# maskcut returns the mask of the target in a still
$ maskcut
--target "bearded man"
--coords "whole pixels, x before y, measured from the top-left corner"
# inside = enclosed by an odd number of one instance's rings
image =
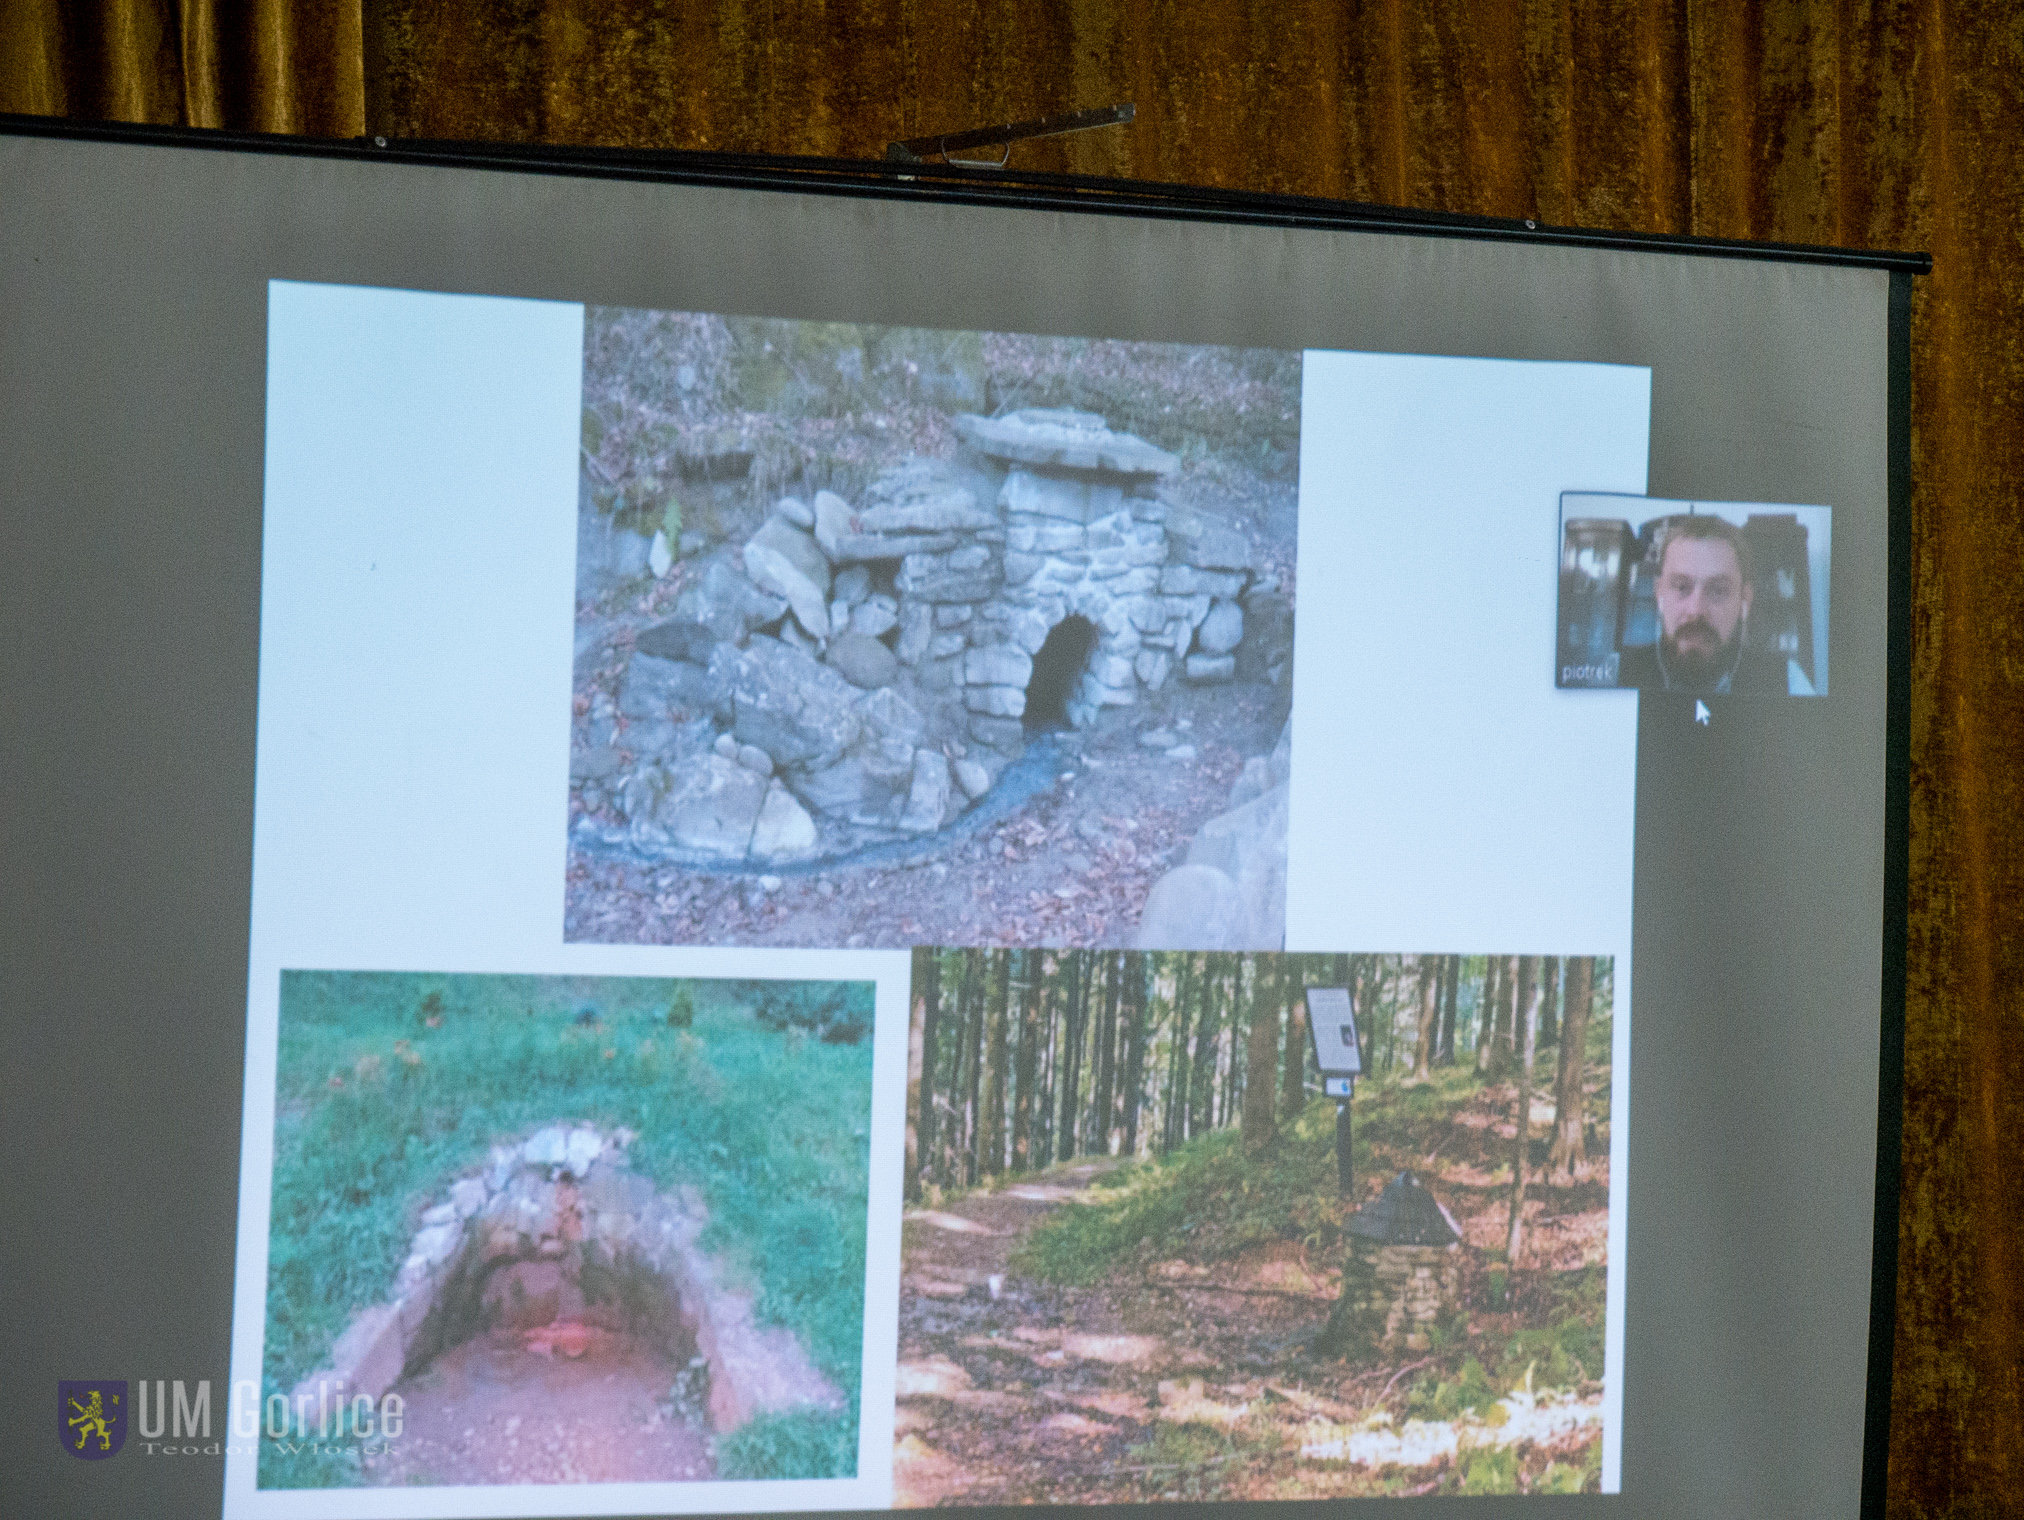
[[[1656,603],[1661,637],[1655,645],[1622,650],[1618,686],[1696,694],[1786,694],[1789,689],[1786,661],[1772,651],[1752,649],[1746,643],[1753,589],[1749,549],[1737,527],[1715,515],[1697,515],[1670,521],[1659,530],[1654,546]]]

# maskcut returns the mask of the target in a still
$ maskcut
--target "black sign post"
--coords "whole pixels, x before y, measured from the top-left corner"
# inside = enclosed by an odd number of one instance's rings
[[[1361,1073],[1361,1056],[1352,997],[1348,988],[1312,988],[1306,993],[1308,1024],[1318,1069],[1322,1075],[1324,1093],[1337,1099],[1336,1153],[1339,1191],[1342,1197],[1352,1196],[1354,1181],[1350,1108],[1356,1076]]]

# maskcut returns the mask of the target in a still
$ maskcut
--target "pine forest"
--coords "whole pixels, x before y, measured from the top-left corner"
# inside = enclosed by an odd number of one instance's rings
[[[1113,1503],[1597,1490],[1605,1442],[1614,965],[1611,957],[1521,954],[1304,954],[945,949],[914,951],[894,1475],[897,1504]],[[1336,1076],[1353,1037],[1360,1071],[1347,1103],[1326,1092],[1306,1024],[1313,992]],[[1355,1029],[1340,1040],[1341,991],[1348,990]]]

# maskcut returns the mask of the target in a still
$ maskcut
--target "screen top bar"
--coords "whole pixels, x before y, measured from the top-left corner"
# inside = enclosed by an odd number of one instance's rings
[[[365,137],[337,139],[109,122],[89,123],[0,112],[0,134],[187,148],[349,159],[768,190],[1147,216],[1243,224],[1691,255],[1875,269],[1923,276],[1932,272],[1931,254],[1549,226],[1532,220],[1480,217],[1312,197],[957,165],[793,156]]]

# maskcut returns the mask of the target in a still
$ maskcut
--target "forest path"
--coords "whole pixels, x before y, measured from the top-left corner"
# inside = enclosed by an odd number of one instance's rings
[[[1337,1290],[1333,1278],[1308,1273],[1290,1249],[1238,1264],[1217,1278],[1179,1262],[1165,1263],[1143,1282],[1076,1288],[1038,1282],[1012,1270],[1018,1247],[1033,1228],[1060,1207],[1076,1207],[1116,1161],[1103,1159],[1069,1165],[905,1217],[895,1464],[896,1505],[1131,1502],[1223,1492],[1258,1462],[1254,1451],[1159,1453],[1161,1426],[1229,1430],[1271,1382],[1284,1382],[1289,1355],[1324,1323]]]

